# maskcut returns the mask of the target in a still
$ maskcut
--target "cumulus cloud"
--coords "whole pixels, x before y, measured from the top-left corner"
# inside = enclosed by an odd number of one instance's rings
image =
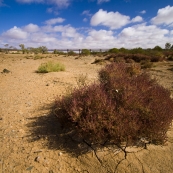
[[[10,29],[3,33],[2,32],[2,36],[8,39],[26,39],[28,35],[27,32],[26,32],[19,28],[15,26],[14,27]]]
[[[50,25],[54,25],[58,23],[61,23],[65,21],[65,19],[59,17],[57,18],[50,19],[46,21],[45,20],[45,24]]]
[[[68,7],[70,3],[70,0],[16,0],[17,2],[24,3],[33,3],[33,2],[37,3],[41,3],[54,4],[61,8],[66,7]]]
[[[143,10],[139,13],[144,14],[146,13],[146,10]]]
[[[142,22],[143,20],[144,19],[140,16],[137,16],[131,20],[132,23],[137,22]]]
[[[124,28],[119,35],[119,39],[125,42],[126,43],[125,47],[145,47],[143,48],[153,47],[159,44],[160,46],[164,46],[165,43],[168,39],[167,34],[169,34],[169,30],[165,29],[162,29],[154,25],[151,25],[147,26],[145,22],[144,24],[141,24],[130,27]]]
[[[64,25],[59,25],[55,26],[47,25],[48,26],[43,26],[41,29],[42,32],[45,33],[60,33],[61,36],[65,38],[66,37],[72,38],[77,37],[81,36],[80,35],[75,28],[69,25],[66,25],[62,26]]]
[[[109,45],[113,40],[114,42],[114,38],[113,33],[112,31],[109,31],[101,29],[102,30],[93,30],[89,31],[88,36],[86,38],[86,42],[90,42],[88,43],[92,44],[92,47],[97,47],[98,49],[98,45],[101,44],[102,44],[102,48],[104,44],[104,47],[108,47],[106,46]],[[107,43],[105,46],[105,41],[107,41]]]
[[[111,41],[113,38],[114,40],[113,33],[112,31],[102,30],[96,31],[98,30],[92,30],[90,31],[89,31],[88,35],[90,35],[86,38],[89,39],[90,39],[94,41],[102,40],[103,42],[103,40],[105,41],[108,40],[106,41]]]
[[[39,29],[38,25],[36,25],[31,23],[29,24],[24,27],[23,26],[23,30],[30,33],[39,31]]]
[[[116,43],[115,42],[116,39],[113,32],[108,30],[102,30],[104,29],[99,30],[95,30],[93,29],[89,31],[88,32],[87,37],[84,39],[83,40],[81,44],[84,47],[89,49],[93,48],[98,49],[104,48],[103,49],[112,47],[114,44],[114,47]],[[106,41],[106,45],[105,43]]]
[[[56,38],[52,35],[47,34],[42,32],[38,33],[33,33],[30,38],[31,43],[32,42],[39,43],[43,44],[48,42],[51,43],[56,41]]]
[[[158,45],[164,48],[166,42],[173,42],[173,30],[164,29],[159,27],[155,25],[147,25],[147,23],[136,24],[132,23],[132,20],[140,20],[137,17],[129,21],[131,22],[132,26],[124,28],[120,32],[107,29],[101,29],[77,28],[73,27],[70,25],[48,25],[44,23],[42,27],[31,23],[27,25],[20,28],[16,26],[8,30],[0,35],[0,38],[3,43],[9,43],[9,45],[18,46],[22,42],[27,47],[34,47],[45,46],[51,49],[66,49],[75,48],[80,49],[85,48],[89,49],[93,48],[98,49],[105,49],[105,48],[109,49],[114,47],[121,48],[119,47],[132,48],[139,47],[148,48],[152,48]]]
[[[172,7],[168,5],[169,6],[167,6],[164,8],[158,10],[157,15],[157,16],[151,19],[151,22],[154,24],[159,25],[163,24],[165,25],[169,25],[173,24],[173,5]]]
[[[109,2],[111,0],[97,0],[97,3],[100,4],[105,2]]]
[[[140,22],[144,19],[141,18],[143,17],[137,16],[131,20],[129,16],[123,15],[118,12],[108,12],[101,9],[93,15],[91,19],[90,23],[92,26],[96,26],[101,25],[109,27],[111,29],[118,29],[132,22]]]
[[[76,29],[70,26],[62,28],[64,29],[62,33],[62,36],[65,37],[69,37],[73,38],[78,36],[79,35],[76,31]]]
[[[125,25],[129,23],[130,19],[130,17],[128,16],[123,15],[118,12],[108,12],[101,9],[93,15],[90,22],[92,26],[103,25],[111,28],[112,29],[116,29],[120,28]]]

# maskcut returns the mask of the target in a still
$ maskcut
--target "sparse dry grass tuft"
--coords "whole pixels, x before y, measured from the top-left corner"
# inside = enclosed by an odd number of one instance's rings
[[[38,68],[37,73],[47,73],[52,72],[65,71],[65,66],[64,65],[59,63],[55,63],[51,61],[49,61],[49,62],[41,64]]]

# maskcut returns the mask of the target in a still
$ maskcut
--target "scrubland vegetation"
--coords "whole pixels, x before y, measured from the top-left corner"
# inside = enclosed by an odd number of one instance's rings
[[[64,65],[59,63],[55,63],[51,61],[49,61],[49,62],[41,64],[38,68],[37,73],[45,73],[52,72],[65,71],[65,66]]]
[[[21,47],[21,51],[17,50],[16,54],[17,53],[29,54],[25,56],[27,59],[31,59],[31,58],[36,60],[38,59],[47,58],[50,56],[44,56],[40,54],[47,54],[51,55],[52,54],[56,55],[73,56],[79,56],[77,57],[87,56],[91,55],[97,57],[93,63],[99,64],[103,64],[108,61],[113,62],[123,62],[130,63],[135,62],[140,63],[141,67],[144,68],[150,68],[152,67],[154,62],[167,61],[173,61],[173,47],[170,43],[166,43],[164,49],[159,46],[155,46],[154,48],[150,49],[135,48],[131,49],[121,48],[113,48],[106,51],[102,51],[101,49],[98,51],[91,50],[87,49],[79,49],[79,50],[75,52],[72,50],[67,49],[66,52],[55,49],[51,53],[49,52],[47,47],[43,46],[37,47],[39,48],[34,48],[30,47],[26,48],[24,44],[22,44],[18,45]],[[6,44],[6,50],[0,49],[0,52],[3,52],[8,53],[13,47]],[[28,55],[30,54],[34,54],[34,56]]]
[[[70,94],[62,96],[63,97],[57,99],[54,108],[54,112],[64,128],[74,128],[79,136],[90,143],[97,143],[101,144],[110,143],[120,145],[125,142],[127,146],[130,145],[136,145],[142,139],[154,144],[163,144],[167,138],[166,133],[168,130],[173,119],[173,101],[170,97],[170,92],[161,86],[144,71],[143,69],[152,67],[154,62],[167,61],[173,61],[173,46],[169,43],[165,43],[165,50],[158,46],[156,46],[152,49],[145,49],[139,48],[131,49],[119,48],[121,49],[113,48],[105,52],[92,52],[91,50],[85,49],[80,50],[78,54],[70,50],[66,53],[56,50],[51,53],[55,55],[76,56],[85,56],[92,55],[97,57],[93,63],[103,64],[108,61],[110,62],[97,73],[99,77],[98,82],[88,85],[83,80],[83,84],[81,87],[73,89]],[[40,73],[56,72],[65,70],[64,64],[49,62],[39,65],[37,72]],[[33,60],[45,58],[45,56],[37,55],[39,53],[45,54],[49,50],[45,47],[33,48],[26,49],[22,43],[20,46],[23,54],[34,53]]]
[[[158,144],[163,144],[167,138],[166,133],[170,126],[173,119],[173,101],[170,97],[170,92],[161,86],[153,79],[151,79],[149,75],[142,70],[139,65],[133,63],[131,64],[121,63],[123,62],[116,63],[112,63],[107,65],[99,71],[99,81],[89,85],[83,85],[82,87],[73,89],[71,93],[62,97],[57,99],[54,108],[54,112],[63,128],[70,128],[75,129],[78,135],[84,140],[91,144],[100,144],[102,145],[108,143],[114,144],[120,147],[124,142],[127,146],[132,145],[137,145],[140,140],[144,140],[149,143]]]

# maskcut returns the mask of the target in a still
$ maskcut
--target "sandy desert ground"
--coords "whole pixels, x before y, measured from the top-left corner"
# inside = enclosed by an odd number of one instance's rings
[[[163,146],[148,145],[147,149],[133,147],[127,149],[128,153],[126,159],[123,152],[116,148],[110,147],[101,149],[95,152],[91,148],[83,147],[84,143],[77,142],[70,138],[68,134],[61,130],[55,116],[50,113],[50,108],[56,97],[63,95],[68,88],[76,86],[76,79],[83,74],[88,76],[88,83],[97,80],[97,72],[101,65],[91,64],[95,59],[95,57],[84,57],[80,58],[49,55],[49,58],[34,60],[30,56],[30,59],[26,59],[26,55],[8,54],[0,54],[0,141],[0,172],[5,173],[89,173],[173,173],[173,126],[168,132],[168,142]],[[173,62],[159,62],[155,67],[150,70],[151,75],[157,78],[159,83],[173,92],[173,66]],[[63,63],[67,69],[62,72],[55,72],[43,74],[39,74],[35,72],[40,64],[51,60]],[[3,73],[3,69],[8,69],[10,73]],[[81,148],[85,148],[85,150],[80,150]]]

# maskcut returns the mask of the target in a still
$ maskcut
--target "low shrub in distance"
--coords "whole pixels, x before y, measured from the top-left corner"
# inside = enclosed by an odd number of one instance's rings
[[[141,66],[142,69],[151,68],[153,67],[153,62],[152,62],[148,60],[144,60],[140,62]]]
[[[33,57],[34,60],[46,58],[44,56],[36,55]]]
[[[74,56],[79,55],[73,51],[68,51],[67,55],[70,56]]]
[[[86,49],[82,49],[81,54],[81,55],[86,56],[90,55],[90,50]]]
[[[147,74],[141,71],[140,66],[135,64],[113,63],[108,65],[99,71],[99,83],[95,83],[88,86],[86,85],[78,89],[74,89],[72,93],[56,100],[55,105],[54,112],[59,120],[63,127],[74,128],[83,139],[87,139],[92,144],[110,142],[117,145],[121,145],[124,141],[127,145],[135,145],[141,138],[155,144],[161,144],[165,142],[166,138],[166,133],[173,119],[173,101],[170,97],[170,92],[161,86]]]
[[[62,64],[58,63],[54,63],[51,61],[49,61],[49,62],[41,64],[38,68],[37,73],[45,73],[52,72],[65,71],[65,66]]]
[[[100,59],[96,58],[94,62],[90,63],[93,64],[97,64],[102,65],[106,62],[105,61],[104,59]]]
[[[119,53],[117,54],[111,54],[106,57],[105,60],[109,60],[113,58],[114,58],[115,63],[116,62],[120,62],[121,60],[121,59],[125,61],[128,61],[130,59],[136,62],[147,61],[156,62],[163,61],[164,59],[164,57],[162,56],[151,55],[149,56],[150,55],[140,54],[127,54]]]

